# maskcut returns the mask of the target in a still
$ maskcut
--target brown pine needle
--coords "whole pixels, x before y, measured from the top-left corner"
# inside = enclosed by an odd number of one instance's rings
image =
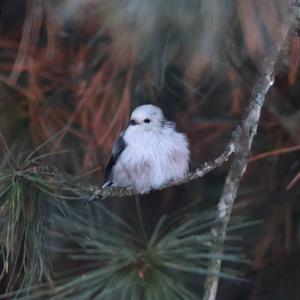
[[[300,150],[300,145],[297,145],[289,147],[283,148],[282,148],[270,151],[261,153],[253,156],[250,158],[249,162],[253,162],[259,160],[269,157],[274,156],[279,156],[279,155],[288,153]]]
[[[286,190],[290,190],[300,179],[300,172],[297,173],[297,174],[291,181],[286,188]]]

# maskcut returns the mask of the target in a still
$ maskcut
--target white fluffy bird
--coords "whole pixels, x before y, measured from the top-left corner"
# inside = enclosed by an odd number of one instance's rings
[[[177,180],[185,176],[188,171],[189,165],[189,144],[185,134],[176,132],[175,128],[175,124],[166,120],[160,108],[150,104],[137,107],[132,113],[131,118],[126,129],[122,132],[112,148],[112,154],[106,169],[106,182],[103,187],[109,185],[132,188],[141,193],[147,192],[153,189],[157,189],[170,181]]]

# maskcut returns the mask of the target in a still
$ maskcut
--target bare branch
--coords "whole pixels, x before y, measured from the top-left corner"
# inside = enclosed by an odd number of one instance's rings
[[[231,140],[227,145],[224,152],[222,154],[212,161],[203,163],[201,166],[194,171],[189,173],[186,177],[183,178],[178,181],[172,181],[160,187],[158,190],[161,190],[169,187],[183,184],[202,177],[213,170],[220,166],[229,159],[230,155],[234,152],[235,148],[236,132],[234,132]],[[132,189],[114,186],[108,186],[96,189],[93,195],[89,198],[87,202],[90,202],[98,198],[102,199],[110,196],[123,197],[127,196],[131,196],[139,194],[138,192]]]
[[[250,154],[253,139],[256,134],[262,107],[265,101],[266,95],[268,91],[274,82],[274,69],[279,55],[284,47],[288,32],[286,32],[286,36],[280,46],[274,46],[266,60],[264,65],[262,68],[263,72],[258,78],[253,90],[248,108],[248,112],[241,125],[241,130],[235,145],[235,155],[228,174],[226,178],[222,194],[218,205],[216,217],[217,222],[215,227],[211,230],[215,238],[215,242],[212,251],[216,257],[223,253],[227,227],[230,220],[231,213],[233,204],[237,194],[241,179],[246,169]],[[219,279],[219,274],[221,267],[221,259],[213,258],[210,262],[207,275],[204,286],[204,295],[203,300],[215,300],[216,297]]]
[[[35,166],[15,173],[22,175],[37,175],[46,178],[64,179],[67,182],[69,182],[79,186],[85,190],[88,190],[93,193],[91,197],[87,200],[87,203],[97,199],[103,199],[111,196],[118,197],[123,197],[132,196],[140,194],[139,192],[129,188],[120,187],[116,186],[108,186],[101,188],[91,185],[80,184],[76,178],[67,174],[63,173],[54,167],[44,166]],[[237,137],[240,130],[237,130],[233,132],[231,141],[226,145],[224,152],[212,161],[208,162],[205,162],[194,171],[189,173],[186,177],[183,178],[178,181],[171,181],[157,189],[160,190],[173,186],[177,186],[197,179],[202,177],[208,173],[221,166],[225,162],[226,162],[234,151]]]

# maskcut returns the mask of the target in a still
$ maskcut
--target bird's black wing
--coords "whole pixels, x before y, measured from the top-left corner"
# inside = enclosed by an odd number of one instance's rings
[[[117,139],[112,148],[112,153],[108,162],[105,172],[105,181],[111,181],[112,169],[116,163],[120,155],[124,150],[126,148],[126,144],[124,140],[122,133],[118,139]]]

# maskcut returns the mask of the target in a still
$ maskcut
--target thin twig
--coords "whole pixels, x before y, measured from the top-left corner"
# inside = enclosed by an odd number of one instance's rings
[[[224,162],[228,160],[230,156],[235,150],[236,131],[232,135],[231,141],[227,145],[224,152],[222,154],[212,161],[203,163],[201,166],[194,171],[189,173],[183,178],[177,181],[171,181],[157,189],[160,190],[173,186],[183,184],[202,177],[216,168],[221,166]],[[105,187],[96,189],[93,194],[88,200],[87,202],[90,202],[96,199],[102,199],[111,196],[119,197],[132,196],[140,193],[132,189],[128,188],[113,186],[107,186]]]
[[[76,185],[80,185],[80,187],[92,193],[91,197],[86,201],[87,203],[97,199],[103,199],[111,196],[118,197],[122,197],[133,196],[141,194],[141,193],[135,190],[129,188],[114,186],[107,186],[103,188],[99,188],[98,186],[82,184],[79,182],[78,178],[71,176],[60,171],[56,167],[42,166],[34,166],[19,172],[19,173],[32,175],[59,179],[63,179],[67,182],[69,181]],[[189,173],[183,178],[177,181],[171,181],[157,189],[160,190],[173,186],[177,186],[197,179],[202,177],[208,173],[219,167],[228,160],[231,155],[235,150],[235,146],[237,137],[240,130],[235,130],[232,135],[232,138],[225,148],[224,152],[212,161],[208,162],[205,162],[201,165],[194,171]]]

